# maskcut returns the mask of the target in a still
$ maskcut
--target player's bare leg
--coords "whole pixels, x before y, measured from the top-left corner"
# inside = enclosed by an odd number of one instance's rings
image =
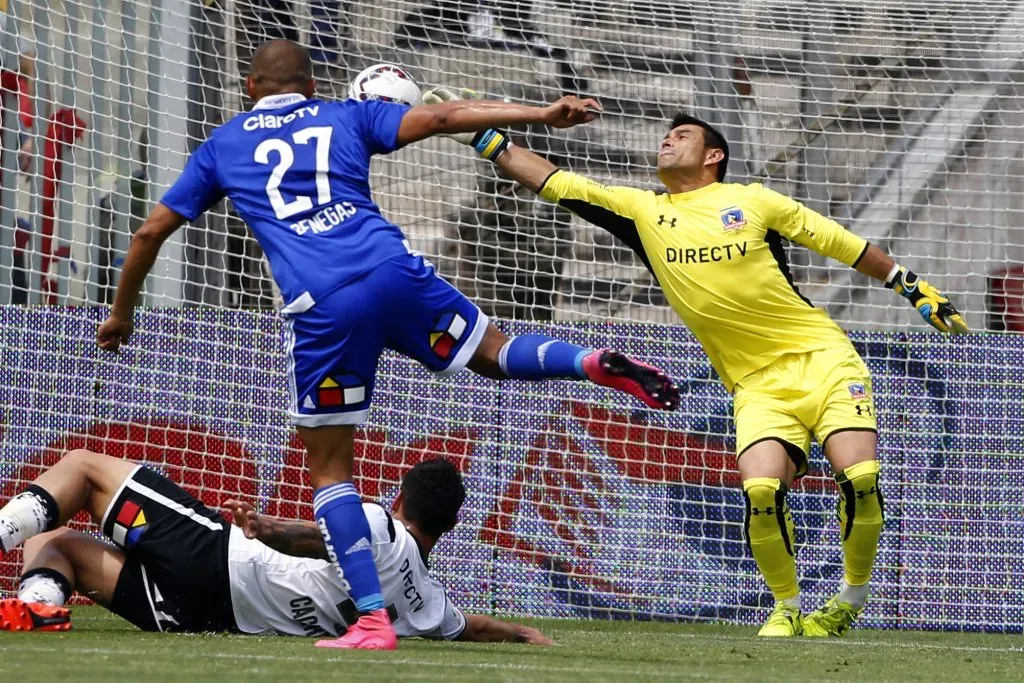
[[[24,545],[24,568],[17,597],[0,600],[0,629],[14,631],[65,631],[71,628],[71,611],[64,606],[74,590],[107,608],[111,603],[124,562],[124,554],[109,544],[84,533],[62,528],[30,538]],[[99,522],[102,517],[94,517],[94,521]]]
[[[77,592],[105,607],[110,606],[125,560],[123,552],[110,544],[85,533],[66,528],[62,528],[36,537],[26,542],[24,549],[24,573],[40,568],[51,568],[66,576]],[[97,517],[93,520],[98,523],[102,517]]]
[[[10,501],[0,512],[0,527],[5,548],[9,550],[25,541],[25,565],[17,597],[0,601],[0,629],[61,631],[70,629],[70,611],[63,606],[75,587],[101,603],[111,595],[123,561],[119,552],[90,536],[64,528],[43,532],[61,525],[84,508],[98,522],[121,484],[133,471],[135,465],[118,459],[84,450],[68,452],[58,463],[38,477],[27,490]]]
[[[341,425],[315,428],[297,427],[296,430],[307,450],[307,465],[309,469],[311,485],[315,489],[340,481],[351,481],[353,477],[354,439],[354,427],[350,425]]]
[[[872,431],[851,430],[834,433],[827,438],[824,447],[826,457],[832,466],[840,493],[839,511],[840,531],[844,554],[844,579],[839,593],[827,601],[823,607],[808,615],[805,620],[804,635],[816,637],[842,636],[861,613],[868,597],[870,580],[884,519],[883,500],[879,485],[879,465],[877,459],[877,435]]]
[[[337,639],[317,641],[316,647],[351,649],[375,649],[392,650],[397,647],[397,637],[386,611],[371,551],[370,529],[353,483],[354,429],[352,425],[314,427],[297,427],[298,434],[306,447],[311,482],[314,489],[314,515],[323,535],[328,557],[339,566],[342,581],[347,582],[362,616],[344,635]]]
[[[774,440],[765,440],[753,444],[740,455],[738,462],[746,505],[745,532],[751,552],[776,602],[773,612],[757,634],[766,637],[790,637],[802,634],[801,606],[795,559],[795,541],[793,520],[785,498],[796,474],[796,466],[782,443]]]
[[[34,535],[60,527],[83,508],[96,519],[101,518],[115,492],[136,467],[133,463],[81,449],[70,451],[52,467],[42,474],[23,492],[11,499],[0,511],[0,551],[7,552]]]
[[[658,368],[632,359],[612,349],[590,350],[541,335],[526,335],[510,338],[490,323],[468,367],[482,376],[500,380],[512,378],[529,380],[562,379],[578,380],[583,379],[628,393],[655,409],[673,410],[678,407],[680,398],[677,386]]]

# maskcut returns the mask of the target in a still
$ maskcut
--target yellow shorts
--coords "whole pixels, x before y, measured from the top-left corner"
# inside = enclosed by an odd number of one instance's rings
[[[876,431],[877,427],[869,370],[851,345],[783,356],[765,368],[745,377],[735,387],[734,408],[737,436],[737,454],[741,455],[749,447],[761,441],[772,439],[782,442],[797,466],[797,476],[805,475],[812,434],[823,445],[832,433],[851,430]]]

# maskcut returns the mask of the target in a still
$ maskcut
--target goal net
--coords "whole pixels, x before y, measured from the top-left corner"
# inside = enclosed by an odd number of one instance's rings
[[[571,93],[597,97],[606,112],[593,124],[564,131],[514,130],[515,141],[600,181],[656,189],[655,151],[674,112],[691,111],[720,127],[732,146],[731,181],[765,183],[844,223],[950,293],[977,333],[953,340],[931,333],[905,301],[842,265],[787,246],[794,283],[847,329],[874,375],[887,520],[865,623],[882,627],[1020,631],[1024,622],[1024,383],[1024,245],[1024,91],[1024,3],[1013,0],[662,1],[476,0],[225,0],[211,1],[2,0],[0,182],[0,482],[4,501],[68,449],[82,447],[149,463],[210,504],[241,495],[272,515],[310,516],[310,497],[301,448],[288,424],[278,294],[261,251],[226,202],[170,238],[148,282],[134,340],[119,357],[101,355],[92,339],[111,299],[131,234],[211,129],[249,107],[243,80],[254,47],[267,38],[290,37],[312,48],[322,98],[344,97],[352,74],[382,60],[403,65],[423,84],[470,87],[490,97],[537,103]],[[404,472],[421,459],[443,455],[459,465],[470,493],[458,526],[437,548],[431,566],[467,611],[611,619],[758,620],[771,599],[743,542],[743,503],[735,468],[731,400],[639,259],[607,234],[500,177],[449,139],[431,139],[374,161],[372,185],[382,210],[438,268],[511,334],[543,332],[596,348],[611,345],[666,368],[681,384],[683,403],[674,415],[656,414],[617,394],[576,383],[495,383],[467,373],[441,380],[395,354],[382,359],[371,420],[358,433],[357,484],[366,498],[388,502]],[[809,473],[790,498],[798,531],[798,562],[807,604],[816,605],[835,590],[842,575],[834,483],[816,446]],[[21,556],[13,553],[0,564],[4,590],[15,585]]]

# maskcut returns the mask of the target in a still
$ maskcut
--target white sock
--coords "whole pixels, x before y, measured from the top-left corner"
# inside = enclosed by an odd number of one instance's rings
[[[857,586],[848,584],[844,579],[838,598],[839,601],[848,603],[858,609],[863,607],[867,600],[870,591],[869,584],[865,584]]]
[[[784,604],[797,611],[801,611],[801,598],[800,594],[796,595],[796,596],[779,600],[777,600],[777,603]]]
[[[19,587],[18,598],[25,602],[42,603],[55,606],[63,606],[68,598],[63,587],[55,578],[47,573],[34,573],[23,578]]]
[[[13,498],[0,511],[0,549],[8,553],[28,539],[46,530],[51,522],[50,516],[51,512],[47,504],[52,498],[48,501],[39,493],[30,489]],[[43,490],[35,487],[39,491]]]

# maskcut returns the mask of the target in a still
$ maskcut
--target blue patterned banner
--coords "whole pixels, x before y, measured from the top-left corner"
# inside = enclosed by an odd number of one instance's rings
[[[672,415],[651,412],[615,394],[580,383],[495,383],[468,373],[437,380],[408,360],[389,355],[382,360],[371,422],[360,432],[358,482],[366,497],[389,499],[402,473],[425,456],[447,455],[464,470],[471,493],[458,528],[436,551],[433,567],[466,609],[550,616],[633,619],[758,621],[771,601],[742,541],[743,506],[732,454],[731,400],[714,377],[699,348],[684,329],[652,324],[559,324],[557,334],[580,344],[616,347],[660,364],[681,382],[683,406]],[[284,413],[286,396],[279,320],[274,314],[208,309],[165,309],[141,314],[133,343],[117,358],[100,354],[92,340],[101,313],[92,309],[0,308],[0,383],[2,492],[7,497],[65,449],[82,446],[149,462],[213,506],[229,495],[249,496],[273,514],[308,515],[309,488],[302,486],[302,456]],[[976,335],[957,341],[933,335],[854,334],[874,377],[888,518],[865,622],[872,626],[1021,632],[1024,621],[1024,337]],[[790,497],[802,545],[798,556],[806,604],[814,606],[837,588],[842,572],[835,512],[836,491],[819,453],[813,453],[811,473]],[[544,330],[541,324],[506,323],[509,334]],[[9,579],[18,569],[9,563],[0,568]]]

